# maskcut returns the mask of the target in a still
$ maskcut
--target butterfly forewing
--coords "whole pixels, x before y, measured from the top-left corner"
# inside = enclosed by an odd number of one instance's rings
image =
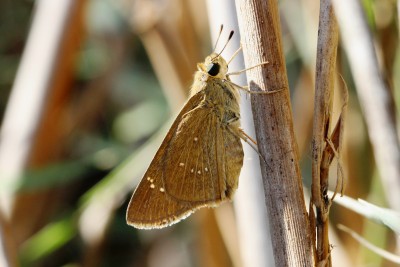
[[[224,143],[220,133],[216,133],[223,131],[216,115],[206,107],[198,107],[190,115],[190,119],[183,118],[182,123],[179,125],[177,133],[171,140],[167,149],[166,157],[168,158],[165,173],[172,174],[164,176],[165,186],[169,195],[174,198],[181,201],[198,202],[204,203],[221,200],[221,192],[223,191],[224,179],[224,175],[219,168],[218,164],[221,164],[217,158],[219,154],[217,143]]]
[[[187,216],[197,208],[201,206],[201,203],[186,203],[182,201],[178,201],[167,194],[164,184],[165,154],[172,138],[176,135],[177,129],[184,115],[195,109],[201,102],[204,96],[201,94],[196,94],[187,102],[173,124],[145,174],[135,191],[130,201],[127,212],[127,223],[137,228],[159,228],[164,227],[180,220]]]
[[[207,108],[202,107],[197,109],[190,115],[199,119],[183,120],[179,127],[176,135],[171,140],[167,148],[165,156],[169,160],[165,162],[165,169],[163,177],[166,191],[170,197],[182,202],[201,204],[214,205],[227,198],[230,199],[238,184],[238,179],[243,161],[243,151],[241,142],[239,137],[229,130],[229,126],[222,123],[214,113]]]
[[[139,228],[159,228],[176,222],[184,218],[196,209],[203,206],[214,206],[226,199],[230,199],[238,184],[238,178],[243,160],[243,152],[240,138],[228,129],[228,125],[224,124],[210,108],[201,104],[201,92],[193,97],[185,106],[176,120],[131,199],[128,209],[127,219],[130,224]]]

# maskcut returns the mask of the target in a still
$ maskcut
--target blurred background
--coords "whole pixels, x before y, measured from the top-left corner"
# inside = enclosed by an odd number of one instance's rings
[[[1,242],[0,266],[211,266],[256,266],[243,263],[248,255],[258,257],[260,253],[250,249],[241,237],[251,234],[238,228],[251,230],[253,218],[243,216],[230,202],[214,210],[204,208],[180,223],[166,229],[146,231],[133,229],[126,224],[125,213],[130,196],[149,164],[174,117],[186,100],[196,67],[213,49],[210,30],[218,32],[220,24],[219,15],[228,11],[204,1],[188,0],[40,0],[0,0],[0,112],[1,116],[0,145],[0,202]],[[319,5],[318,1],[298,0],[294,1],[279,1],[283,40],[289,80],[295,127],[300,154],[305,191],[311,187],[311,138]],[[346,196],[364,199],[376,205],[387,207],[381,180],[375,166],[373,153],[345,53],[339,45],[337,68],[349,88],[348,114],[345,126],[343,164],[346,176]],[[353,212],[334,204],[331,212],[333,253],[339,252],[347,266],[391,266],[388,262],[366,249],[347,234],[337,230],[336,223],[346,225],[376,245],[390,251],[395,250],[395,238],[391,231]],[[381,71],[396,103],[394,114],[398,112],[399,94],[398,17],[395,0],[363,0],[363,6],[374,40]],[[335,94],[334,121],[341,114],[342,96],[339,89]],[[246,206],[255,206],[256,213],[265,214],[264,200]],[[268,236],[266,228],[252,234]],[[337,259],[333,256],[334,266],[346,266]],[[335,185],[336,169],[332,168],[332,185]],[[229,15],[235,20],[236,14],[229,9]],[[239,47],[237,41],[230,49]],[[240,220],[250,223],[244,227]],[[239,186],[246,177],[242,174]],[[336,85],[343,86],[339,78]]]

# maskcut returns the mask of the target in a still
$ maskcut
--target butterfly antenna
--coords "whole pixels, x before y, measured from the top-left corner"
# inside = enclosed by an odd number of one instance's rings
[[[213,51],[215,52],[215,50],[217,46],[219,40],[223,29],[223,24],[221,24],[219,33],[215,44],[214,47]]]
[[[220,52],[216,57],[220,56],[221,54],[224,50],[231,39],[234,33],[234,31],[232,30],[229,35],[228,39],[224,46]]]

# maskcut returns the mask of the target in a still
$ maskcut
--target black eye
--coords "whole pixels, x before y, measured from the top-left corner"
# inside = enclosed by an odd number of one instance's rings
[[[219,72],[220,68],[220,65],[217,63],[212,63],[207,66],[207,73],[212,76],[216,76]]]

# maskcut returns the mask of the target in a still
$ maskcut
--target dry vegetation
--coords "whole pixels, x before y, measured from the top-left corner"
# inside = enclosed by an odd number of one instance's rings
[[[126,225],[125,212],[130,195],[150,162],[173,118],[186,99],[196,66],[212,49],[210,31],[218,31],[221,21],[234,29],[235,23],[226,22],[237,16],[229,10],[206,6],[206,1],[84,0],[64,5],[59,1],[17,1],[0,1],[0,110],[2,118],[0,134],[0,266],[208,266],[274,266],[261,178],[256,154],[245,146],[245,164],[239,183],[239,191],[233,204],[225,204],[217,209],[203,209],[177,225],[161,230],[139,231]],[[334,1],[338,16],[339,39],[334,69],[329,71],[330,78],[334,83],[329,121],[328,132],[321,139],[326,149],[328,135],[333,141],[333,148],[330,152],[329,189],[335,191],[339,164],[346,184],[344,195],[400,212],[400,195],[398,123],[400,76],[398,8],[393,0],[365,0],[361,12],[365,25],[351,25],[358,17],[355,9],[349,12]],[[316,63],[319,20],[319,1],[300,0],[296,1],[279,1],[280,25],[300,167],[307,201],[310,197],[314,155],[312,143],[315,88],[323,87],[319,72],[327,60]],[[360,245],[351,235],[338,229],[338,223],[346,226],[377,246],[399,255],[399,217],[364,203],[358,206],[349,199],[337,196],[330,208],[328,224],[330,235],[332,266],[396,266]],[[338,165],[338,139],[333,130],[342,112],[346,97],[344,87],[348,88],[347,115],[342,123],[340,161]],[[248,108],[243,107],[244,129],[254,136]],[[238,39],[229,44],[225,54],[229,57],[239,44]],[[249,98],[242,94],[244,104],[249,104]],[[40,2],[53,2],[48,8]]]

